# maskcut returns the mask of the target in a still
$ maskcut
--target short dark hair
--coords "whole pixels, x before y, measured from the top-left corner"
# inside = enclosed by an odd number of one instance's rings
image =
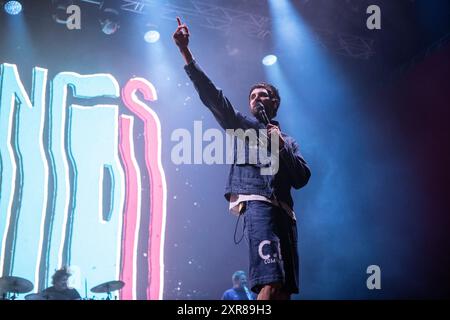
[[[254,84],[250,89],[249,94],[249,101],[252,92],[254,89],[261,88],[266,89],[269,94],[269,98],[277,101],[276,108],[274,111],[274,116],[275,118],[276,114],[281,102],[281,98],[279,94],[279,90],[273,85],[268,83],[262,82]]]
[[[66,276],[69,277],[71,276],[71,274],[68,269],[67,267],[63,267],[55,272],[52,277],[52,284],[54,284],[62,278]]]
[[[240,280],[241,276],[245,275],[245,272],[240,270],[235,272],[234,272],[232,277],[232,281],[235,282],[239,280]]]

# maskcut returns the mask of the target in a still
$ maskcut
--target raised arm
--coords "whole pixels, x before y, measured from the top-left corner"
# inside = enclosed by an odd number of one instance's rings
[[[235,129],[245,126],[245,121],[243,116],[233,108],[230,102],[223,94],[222,90],[216,87],[206,74],[195,61],[189,47],[189,31],[186,24],[182,23],[179,17],[177,17],[178,26],[173,36],[175,43],[179,49],[186,64],[185,69],[195,88],[198,93],[201,100],[206,107],[211,111],[221,127],[225,129]]]
[[[187,25],[182,23],[179,17],[175,18],[177,19],[178,26],[176,30],[173,35],[173,38],[175,42],[179,49],[182,56],[185,61],[186,65],[187,65],[193,61],[193,57],[191,52],[188,46],[189,44],[189,35],[190,37],[189,31]]]

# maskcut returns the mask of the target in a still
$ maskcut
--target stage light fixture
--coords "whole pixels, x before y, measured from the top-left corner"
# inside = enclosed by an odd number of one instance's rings
[[[59,24],[66,25],[68,20],[69,15],[67,13],[67,9],[70,5],[74,4],[74,0],[52,0],[52,17],[55,22]]]
[[[272,54],[265,56],[262,61],[262,62],[265,66],[269,66],[274,65],[277,61],[277,59],[278,61],[277,56],[276,56]]]
[[[22,6],[20,2],[18,1],[7,1],[4,5],[4,11],[10,15],[15,15],[19,14],[22,10]]]
[[[120,28],[119,19],[119,12],[116,10],[112,8],[107,8],[103,10],[100,20],[99,19],[101,26],[103,34],[104,33],[108,35],[112,35],[113,34]]]
[[[160,38],[160,33],[158,31],[154,30],[150,30],[145,33],[144,38],[147,43],[153,43],[157,42]]]

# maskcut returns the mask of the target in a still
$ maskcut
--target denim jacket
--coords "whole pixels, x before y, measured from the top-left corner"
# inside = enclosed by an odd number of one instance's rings
[[[270,199],[274,198],[287,204],[291,208],[293,208],[293,201],[291,195],[291,187],[298,189],[306,185],[309,179],[311,174],[307,164],[300,154],[298,145],[291,136],[282,134],[285,141],[284,147],[280,149],[279,158],[279,168],[276,174],[272,175],[261,175],[261,168],[262,164],[259,161],[255,164],[240,164],[235,162],[231,166],[225,190],[225,198],[229,200],[231,194],[255,194],[264,196]],[[256,119],[252,119],[235,110],[230,102],[223,94],[222,90],[216,87],[195,61],[193,61],[185,66],[185,71],[193,83],[203,104],[210,110],[220,125],[224,129],[241,129],[246,130],[251,128],[256,130],[265,128],[265,125]],[[277,121],[270,121],[278,126]]]

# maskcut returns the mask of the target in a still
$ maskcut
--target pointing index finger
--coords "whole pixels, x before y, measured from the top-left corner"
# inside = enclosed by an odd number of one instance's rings
[[[179,17],[176,17],[178,25],[179,26],[181,26],[182,25],[181,20]]]

